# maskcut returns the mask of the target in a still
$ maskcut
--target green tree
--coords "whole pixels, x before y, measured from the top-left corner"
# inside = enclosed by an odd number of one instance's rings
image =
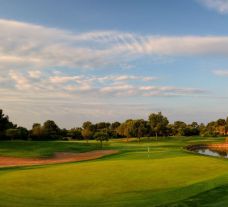
[[[204,123],[201,123],[199,126],[199,130],[200,136],[204,136],[206,132],[206,127]]]
[[[218,119],[216,122],[216,132],[221,135],[225,135],[226,133],[226,120],[224,119]]]
[[[65,128],[59,130],[59,134],[64,138],[67,138],[68,134],[68,130]]]
[[[34,123],[32,127],[31,134],[32,139],[36,140],[43,139],[43,135],[44,135],[42,127],[40,123]]]
[[[44,122],[42,129],[44,134],[44,138],[50,140],[59,139],[60,137],[60,129],[57,125],[53,120],[46,120],[48,121]]]
[[[83,123],[82,127],[83,129],[87,128],[91,128],[92,127],[92,123],[89,121],[87,121]]]
[[[19,132],[19,136],[18,139],[23,140],[28,140],[29,138],[29,132],[26,128],[22,127],[19,127],[17,128]]]
[[[135,132],[136,138],[137,136],[139,143],[142,136],[143,137],[144,137],[148,134],[149,130],[147,122],[142,119],[138,120],[136,120],[134,124]]]
[[[76,139],[81,140],[83,138],[82,133],[82,129],[80,128],[73,128],[68,131],[68,137],[69,135],[72,139]]]
[[[115,122],[111,124],[111,130],[115,130],[121,125],[120,122]]]
[[[228,128],[228,117],[226,118],[225,129],[225,133],[227,136]]]
[[[174,124],[170,125],[171,126],[172,134],[172,135],[177,136],[184,136],[184,133],[187,126],[187,124],[182,121],[175,121]]]
[[[214,136],[214,137],[218,135],[218,132],[216,131],[217,123],[214,121],[210,122],[209,122],[206,127],[206,131],[204,135],[205,136]]]
[[[138,138],[139,143],[141,138],[141,137],[145,136],[148,132],[148,127],[147,122],[142,119],[138,119],[140,120],[132,120],[127,122],[127,125],[129,136]]]
[[[198,123],[197,122],[193,122],[188,126],[190,129],[190,135],[188,136],[196,136],[200,134],[200,127]]]
[[[118,134],[127,138],[127,142],[130,140],[128,139],[134,135],[134,131],[133,127],[134,125],[134,121],[130,119],[128,120],[127,120],[118,127],[117,130]]]
[[[103,132],[97,132],[94,134],[94,138],[98,141],[99,141],[101,145],[101,150],[103,147],[103,141],[108,141],[109,139],[109,137],[107,133]]]
[[[119,122],[115,122],[111,124],[109,128],[110,128],[109,132],[109,136],[113,138],[118,138],[119,137],[118,130],[117,130],[120,125],[120,123]]]
[[[86,128],[82,130],[82,135],[83,137],[86,141],[88,144],[88,140],[91,139],[92,139],[94,132],[93,134],[93,130],[92,132],[89,128]]]
[[[162,136],[167,134],[168,126],[169,122],[167,118],[164,116],[163,116],[161,112],[157,113],[153,113],[149,115],[149,121],[151,128],[152,131],[154,131],[156,138],[157,141],[158,136]]]
[[[10,128],[12,129],[7,129],[6,131],[6,135],[9,139],[14,140],[19,138],[20,136],[20,130],[15,128]]]
[[[137,120],[133,120],[129,119],[131,120],[127,120],[123,123],[118,126],[117,129],[118,134],[127,138],[127,140],[128,142],[130,137],[134,137],[138,138],[138,141],[140,141],[141,137],[148,135],[149,130],[149,126],[148,126],[147,122],[142,119]]]
[[[5,135],[6,130],[12,128],[16,128],[16,125],[15,125],[11,122],[9,120],[8,116],[7,116],[4,114],[2,109],[0,109],[0,139],[5,139],[6,137],[6,133]]]
[[[93,138],[93,136],[95,132],[95,128],[94,126],[91,122],[87,121],[88,122],[84,122],[83,125],[82,135],[83,137],[86,141],[88,144],[88,140]]]
[[[101,131],[99,130],[108,131],[110,128],[111,124],[107,122],[100,122],[96,124],[95,125],[96,130]]]

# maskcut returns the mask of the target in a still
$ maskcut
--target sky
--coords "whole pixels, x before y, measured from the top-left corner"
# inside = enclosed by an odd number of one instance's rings
[[[13,122],[29,128],[36,122],[41,123],[48,119],[55,120],[59,126],[68,128],[80,126],[83,122],[89,120],[93,122],[107,121],[111,122],[140,118],[147,119],[149,114],[161,111],[170,121],[181,120],[188,123],[195,121],[204,123],[228,116],[228,0],[82,0],[19,0],[0,0],[0,106]]]

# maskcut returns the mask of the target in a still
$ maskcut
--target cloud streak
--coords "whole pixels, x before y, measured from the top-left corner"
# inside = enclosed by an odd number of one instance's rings
[[[165,56],[214,55],[228,56],[228,37],[202,36],[163,37],[159,36],[144,35],[140,35],[115,31],[97,31],[85,33],[73,33],[69,31],[21,22],[0,19],[0,71],[3,76],[0,80],[0,84],[7,90],[30,91],[43,92],[48,91],[81,96],[85,94],[100,96],[143,96],[147,97],[154,96],[163,96],[192,95],[205,93],[204,90],[191,88],[167,86],[156,86],[150,83],[158,78],[156,77],[148,77],[124,74],[103,76],[81,75],[53,74],[59,68],[72,69],[77,72],[77,69],[100,68],[104,68],[108,69],[110,66],[125,65],[129,65],[127,61],[144,56]],[[45,72],[47,68],[53,68],[53,72],[49,73]]]
[[[228,77],[228,70],[224,70],[220,69],[218,70],[214,70],[213,73],[218,76]]]
[[[58,116],[60,120],[61,114],[71,115],[73,106],[88,103],[97,104],[98,108],[90,107],[82,107],[78,109],[74,109],[74,114],[91,118],[90,116],[107,116],[110,110],[109,105],[113,108],[112,117],[118,110],[109,103],[128,103],[130,99],[135,98],[140,102],[140,100],[148,100],[153,97],[192,97],[207,96],[209,91],[199,88],[193,88],[185,86],[175,86],[171,84],[159,84],[160,77],[141,75],[136,75],[128,71],[135,70],[131,63],[140,58],[146,57],[159,59],[164,57],[203,56],[228,56],[228,37],[224,36],[162,36],[144,35],[115,31],[95,31],[84,33],[79,33],[53,28],[21,22],[0,19],[0,93],[3,106],[9,106],[14,113],[19,114],[18,117],[26,111],[42,118],[46,115],[61,113]],[[113,75],[107,71],[111,68],[117,69]],[[99,75],[91,75],[99,68]],[[121,114],[124,110],[128,115],[130,110],[122,109]],[[90,74],[89,69],[93,69],[93,73]],[[128,69],[123,72],[120,68]],[[106,104],[105,111],[102,104]],[[30,118],[27,123],[31,123]],[[48,110],[44,110],[45,106]]]
[[[227,14],[228,12],[228,0],[198,0],[200,3],[210,9],[217,11],[219,13],[223,14]]]
[[[176,87],[170,86],[155,86],[154,83],[159,78],[150,76],[144,77],[145,76],[123,75],[109,75],[105,76],[83,75],[71,75],[71,76],[64,74],[46,74],[39,71],[28,71],[27,73],[23,73],[15,70],[11,70],[5,78],[9,80],[9,86],[5,89],[17,92],[23,92],[27,95],[29,94],[36,97],[40,96],[43,97],[43,95],[48,93],[53,94],[58,94],[64,98],[65,96],[80,97],[82,98],[87,96],[100,98],[109,97],[115,98],[113,97],[123,96],[125,97],[134,96],[138,97],[143,96],[147,97],[160,96],[190,96],[207,94],[208,91],[195,88]],[[37,79],[37,76],[42,77],[42,78]]]
[[[55,67],[61,67],[77,69],[100,68],[107,68],[111,66],[123,65],[130,60],[139,58],[148,55],[152,57],[161,56],[169,56],[173,57],[180,56],[210,56],[214,55],[221,56],[228,56],[228,36],[166,36],[140,35],[115,31],[97,31],[86,33],[74,33],[64,30],[51,28],[25,23],[0,19],[0,69],[35,69],[33,70]]]

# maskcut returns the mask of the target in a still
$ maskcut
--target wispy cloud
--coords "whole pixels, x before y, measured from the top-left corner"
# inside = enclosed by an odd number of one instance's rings
[[[167,86],[143,86],[145,87],[140,87],[140,90],[147,93],[144,93],[145,96],[180,96],[184,96],[203,95],[208,94],[208,91],[206,90],[195,88],[190,88]]]
[[[210,9],[212,9],[222,14],[227,14],[228,12],[228,0],[198,0],[200,3]]]
[[[37,70],[30,70],[32,71],[28,71],[29,76],[32,78],[33,78],[37,79],[41,77],[41,71]]]
[[[228,56],[228,36],[164,36],[140,35],[115,31],[98,31],[86,33],[74,33],[64,30],[51,28],[20,22],[6,20],[0,19],[0,69],[29,69],[38,70],[53,67],[61,67],[78,69],[95,68],[107,68],[110,66],[117,66],[130,65],[128,60],[136,59],[146,55],[153,57],[160,56],[198,56],[213,55]]]
[[[124,96],[124,97],[131,96],[184,96],[206,94],[208,91],[199,89],[181,87],[165,86],[153,86],[154,82],[159,78],[155,77],[149,77],[129,75],[111,75],[105,76],[83,75],[72,75],[70,76],[62,73],[57,75],[55,74],[47,74],[36,71],[34,74],[29,71],[28,73],[23,73],[15,70],[11,70],[6,78],[10,80],[10,84],[8,88],[16,92],[16,90],[31,94],[31,96],[38,96],[38,94],[53,93],[57,93],[66,95],[67,94],[73,96],[78,96],[82,97],[86,96],[107,97],[107,96],[111,97]],[[37,79],[37,73],[39,77],[41,76],[43,78]]]
[[[19,117],[26,111],[42,118],[54,114],[59,114],[59,118],[65,113],[69,115],[74,114],[81,117],[90,118],[101,115],[105,118],[111,109],[109,108],[110,104],[108,103],[105,110],[102,104],[104,102],[116,103],[116,99],[121,104],[122,100],[134,97],[138,100],[150,99],[150,97],[183,97],[206,96],[209,91],[199,88],[193,88],[185,86],[175,86],[171,84],[159,84],[159,77],[154,76],[136,75],[128,71],[134,70],[133,60],[144,57],[155,58],[155,59],[184,56],[228,56],[228,36],[165,36],[141,35],[116,31],[94,31],[86,33],[77,33],[59,29],[21,22],[0,19],[0,93],[3,106],[10,107],[12,111],[16,114],[21,110]],[[97,104],[98,107],[84,106],[78,110],[69,108],[78,104],[89,103]],[[115,67],[129,69],[118,73],[118,69],[114,74],[107,73],[107,69]],[[98,75],[91,75],[95,73],[89,73],[87,69],[105,69],[105,74],[99,71]],[[120,112],[129,114],[131,110],[127,106]],[[112,115],[117,113],[118,109],[112,106],[113,110]],[[41,111],[45,108],[49,109]]]
[[[220,76],[228,77],[228,70],[227,70],[217,69],[219,70],[214,70],[212,71],[215,75]]]
[[[128,60],[148,55],[152,57],[157,56],[213,55],[217,55],[228,56],[228,37],[207,37],[199,36],[165,37],[145,35],[140,35],[115,31],[99,31],[84,33],[74,33],[64,30],[52,28],[21,22],[0,19],[0,72],[5,75],[0,80],[2,87],[4,80],[9,80],[3,84],[5,89],[23,91],[36,91],[36,97],[39,92],[50,91],[65,94],[75,94],[82,96],[87,93],[99,96],[164,96],[191,95],[204,93],[204,90],[181,87],[165,86],[156,86],[150,82],[157,80],[157,77],[139,76],[127,74],[99,76],[87,75],[75,75],[58,72],[58,68],[72,68],[75,72],[78,69],[83,69],[105,67],[120,65],[129,65]],[[54,68],[51,73],[45,72],[47,68]]]

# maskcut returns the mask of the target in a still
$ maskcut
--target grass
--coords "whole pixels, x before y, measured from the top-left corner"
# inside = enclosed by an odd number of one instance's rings
[[[121,150],[119,154],[106,157],[96,160],[83,162],[42,166],[9,168],[0,170],[0,206],[8,207],[53,206],[113,206],[117,207],[130,206],[134,207],[143,206],[195,206],[228,206],[228,160],[198,155],[183,150],[183,147],[189,144],[200,143],[205,143],[222,142],[224,138],[201,138],[197,137],[193,138],[174,137],[172,138],[164,138],[158,141],[145,139],[140,143],[133,139],[130,143],[126,143],[120,140],[112,140],[104,145],[104,149],[116,149]],[[0,142],[0,155],[28,156],[46,156],[51,154],[56,151],[86,151],[97,149],[98,145],[94,141],[87,145],[81,142]],[[148,159],[147,147],[150,146],[150,155]]]
[[[0,156],[7,156],[28,157],[48,157],[52,155],[56,152],[84,152],[99,149],[99,145],[95,142],[87,144],[87,143],[80,142],[58,141],[45,141],[47,142],[41,141],[3,141],[1,142],[0,143]]]

